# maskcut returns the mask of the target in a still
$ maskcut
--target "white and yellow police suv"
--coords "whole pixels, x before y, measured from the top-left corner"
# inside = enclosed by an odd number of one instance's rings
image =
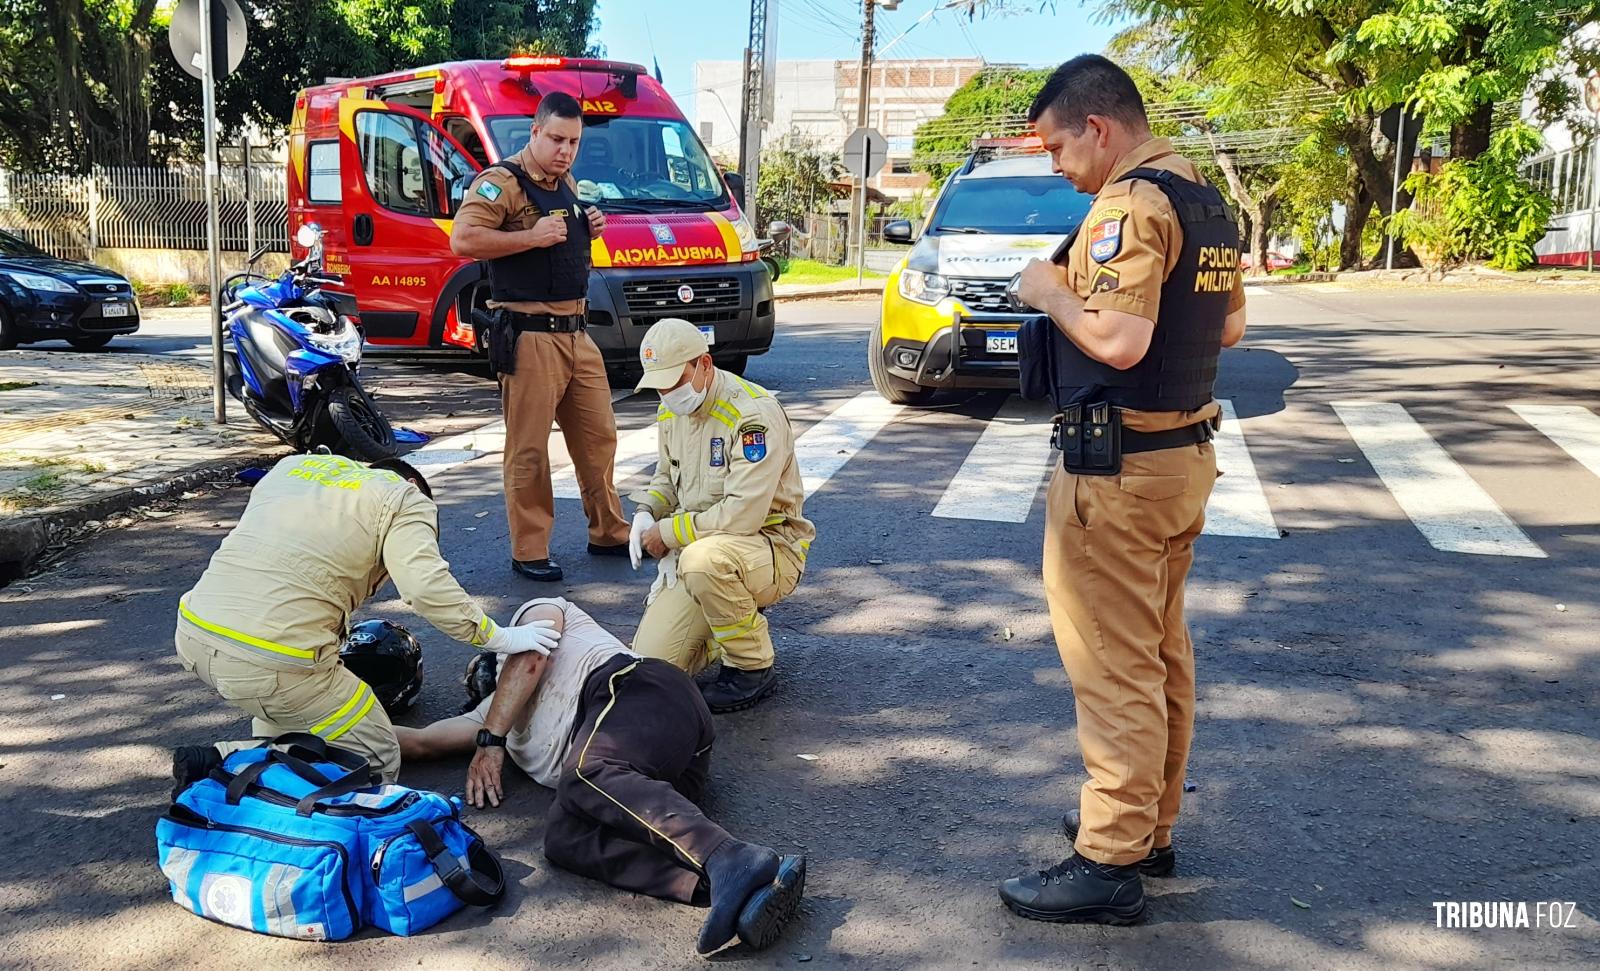
[[[1028,316],[1012,312],[1006,294],[1007,285],[1031,258],[1048,258],[1087,215],[1091,199],[1052,171],[1049,156],[1036,154],[986,160],[975,154],[943,185],[919,238],[913,239],[913,225],[904,219],[885,226],[885,240],[913,245],[906,258],[894,268],[885,288],[879,322],[868,345],[869,368],[875,389],[888,401],[905,404],[924,404],[940,389],[1017,388],[1017,328]]]

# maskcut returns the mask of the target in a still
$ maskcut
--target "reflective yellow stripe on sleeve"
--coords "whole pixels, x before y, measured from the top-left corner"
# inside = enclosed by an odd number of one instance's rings
[[[663,494],[657,490],[648,490],[648,494],[658,500],[664,508],[670,506],[668,498]]]
[[[205,631],[257,649],[299,660],[309,662],[315,660],[316,652],[312,650],[297,648],[275,643],[205,621],[194,614],[184,602],[180,601],[180,615],[186,620]]]
[[[692,513],[684,513],[672,518],[672,526],[675,537],[679,543],[680,547],[689,545],[695,541],[696,537],[692,519]]]
[[[741,417],[740,411],[729,402],[719,399],[713,403],[709,410],[710,415],[732,430],[736,427]]]
[[[736,375],[730,375],[753,399],[757,399],[770,396],[765,389],[744,380]]]
[[[496,625],[486,614],[480,621],[471,641],[473,647],[483,647],[496,631]]]
[[[768,527],[782,524],[787,521],[787,515],[779,513],[768,516],[764,522],[764,526]]]

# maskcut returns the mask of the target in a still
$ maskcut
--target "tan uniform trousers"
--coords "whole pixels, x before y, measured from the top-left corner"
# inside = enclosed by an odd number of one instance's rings
[[[1079,476],[1057,468],[1048,491],[1043,577],[1056,640],[1074,695],[1079,743],[1090,780],[1082,788],[1077,852],[1092,860],[1111,865],[1128,865],[1143,859],[1153,847],[1170,845],[1172,828],[1179,812],[1186,764],[1193,731],[1195,695],[1193,649],[1184,612],[1185,583],[1216,474],[1215,450],[1210,443],[1125,456],[1120,476]]]
[[[720,657],[727,666],[746,671],[771,667],[775,658],[768,622],[760,612],[794,592],[803,571],[803,563],[783,545],[762,536],[713,535],[696,540],[678,553],[679,582],[660,592],[645,610],[631,649],[642,656],[663,659],[692,675]]]
[[[548,559],[550,535],[554,520],[554,503],[548,447],[552,421],[558,421],[573,461],[592,544],[612,546],[628,543],[630,529],[613,482],[617,434],[603,358],[588,334],[524,332],[518,337],[515,373],[501,376],[502,407],[507,431],[503,462],[504,488],[514,559],[522,561]]]
[[[341,664],[308,668],[304,673],[264,667],[219,651],[200,638],[179,630],[175,638],[180,664],[218,692],[221,697],[253,717],[252,733],[259,737],[271,737],[288,732],[308,732],[365,756],[387,783],[396,780],[400,769],[400,749],[391,721],[369,687]],[[256,741],[220,742],[215,745],[223,755],[256,745]]]

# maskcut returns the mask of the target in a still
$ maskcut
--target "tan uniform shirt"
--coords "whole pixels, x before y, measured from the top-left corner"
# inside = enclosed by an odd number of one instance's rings
[[[531,229],[543,215],[535,203],[528,198],[515,176],[504,168],[494,167],[485,170],[475,179],[455,215],[456,223],[503,231],[519,231]],[[549,302],[539,301],[488,302],[490,307],[532,314],[571,315],[584,313],[586,301],[582,299]],[[537,185],[554,190],[559,179],[546,173],[534,159],[530,150],[525,148],[510,160],[520,166]],[[493,199],[479,190],[486,182],[499,190]],[[576,183],[570,173],[563,178],[576,193]]]
[[[569,750],[585,683],[593,672],[618,655],[636,656],[580,608],[562,598],[542,598],[526,602],[512,618],[513,625],[531,605],[553,604],[564,612],[564,630],[558,647],[552,650],[534,697],[508,730],[506,749],[513,762],[540,785],[555,788]],[[494,694],[489,695],[467,717],[481,724],[485,723]]]
[[[339,456],[295,455],[278,462],[256,485],[239,523],[224,540],[197,584],[181,599],[180,617],[223,652],[273,666],[300,669],[335,662],[351,614],[391,577],[404,600],[440,631],[462,642],[479,646],[493,629],[483,611],[455,581],[438,548],[437,506],[417,489],[390,471],[374,470]]]
[[[1205,184],[1205,180],[1193,163],[1175,153],[1168,138],[1149,139],[1120,160],[1095,200],[1085,225],[1067,256],[1068,283],[1085,302],[1085,310],[1118,310],[1154,321],[1159,321],[1161,289],[1184,249],[1182,225],[1167,196],[1155,185],[1145,180],[1116,181],[1129,171],[1142,167],[1173,172],[1181,178]],[[1136,431],[1161,431],[1211,419],[1221,408],[1214,401],[1196,411],[1179,413],[1122,412],[1126,426]],[[1115,255],[1102,264],[1090,256],[1091,233],[1087,230],[1111,219],[1120,220],[1120,245]],[[1246,304],[1236,256],[1232,268],[1234,279],[1226,311],[1231,314]]]
[[[785,411],[769,391],[719,369],[698,412],[678,417],[662,406],[658,409],[659,459],[656,474],[645,490],[630,496],[662,521],[662,538],[669,549],[679,549],[704,536],[718,534],[753,536],[763,533],[789,546],[803,561],[816,534],[814,526],[802,516],[803,484],[794,451],[794,437]]]

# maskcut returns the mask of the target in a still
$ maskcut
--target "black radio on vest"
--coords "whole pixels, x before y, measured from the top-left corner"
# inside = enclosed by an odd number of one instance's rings
[[[1023,398],[1052,400],[1058,414],[1055,440],[1068,470],[1088,474],[1114,474],[1120,470],[1121,455],[1176,446],[1209,439],[1210,427],[1146,434],[1121,431],[1118,409],[1168,412],[1197,410],[1212,399],[1229,299],[1238,269],[1239,234],[1217,188],[1187,180],[1167,171],[1139,167],[1118,180],[1141,179],[1157,185],[1169,199],[1183,229],[1183,247],[1177,262],[1162,286],[1158,316],[1149,351],[1135,366],[1121,371],[1090,357],[1056,328],[1049,317],[1032,318],[1019,329],[1019,366]]]
[[[580,299],[587,295],[591,262],[589,225],[582,204],[565,180],[559,180],[554,190],[542,189],[516,162],[502,161],[496,165],[511,172],[529,201],[542,215],[563,214],[567,225],[567,239],[553,246],[532,249],[488,261],[492,300],[502,303],[524,301],[552,302]]]

